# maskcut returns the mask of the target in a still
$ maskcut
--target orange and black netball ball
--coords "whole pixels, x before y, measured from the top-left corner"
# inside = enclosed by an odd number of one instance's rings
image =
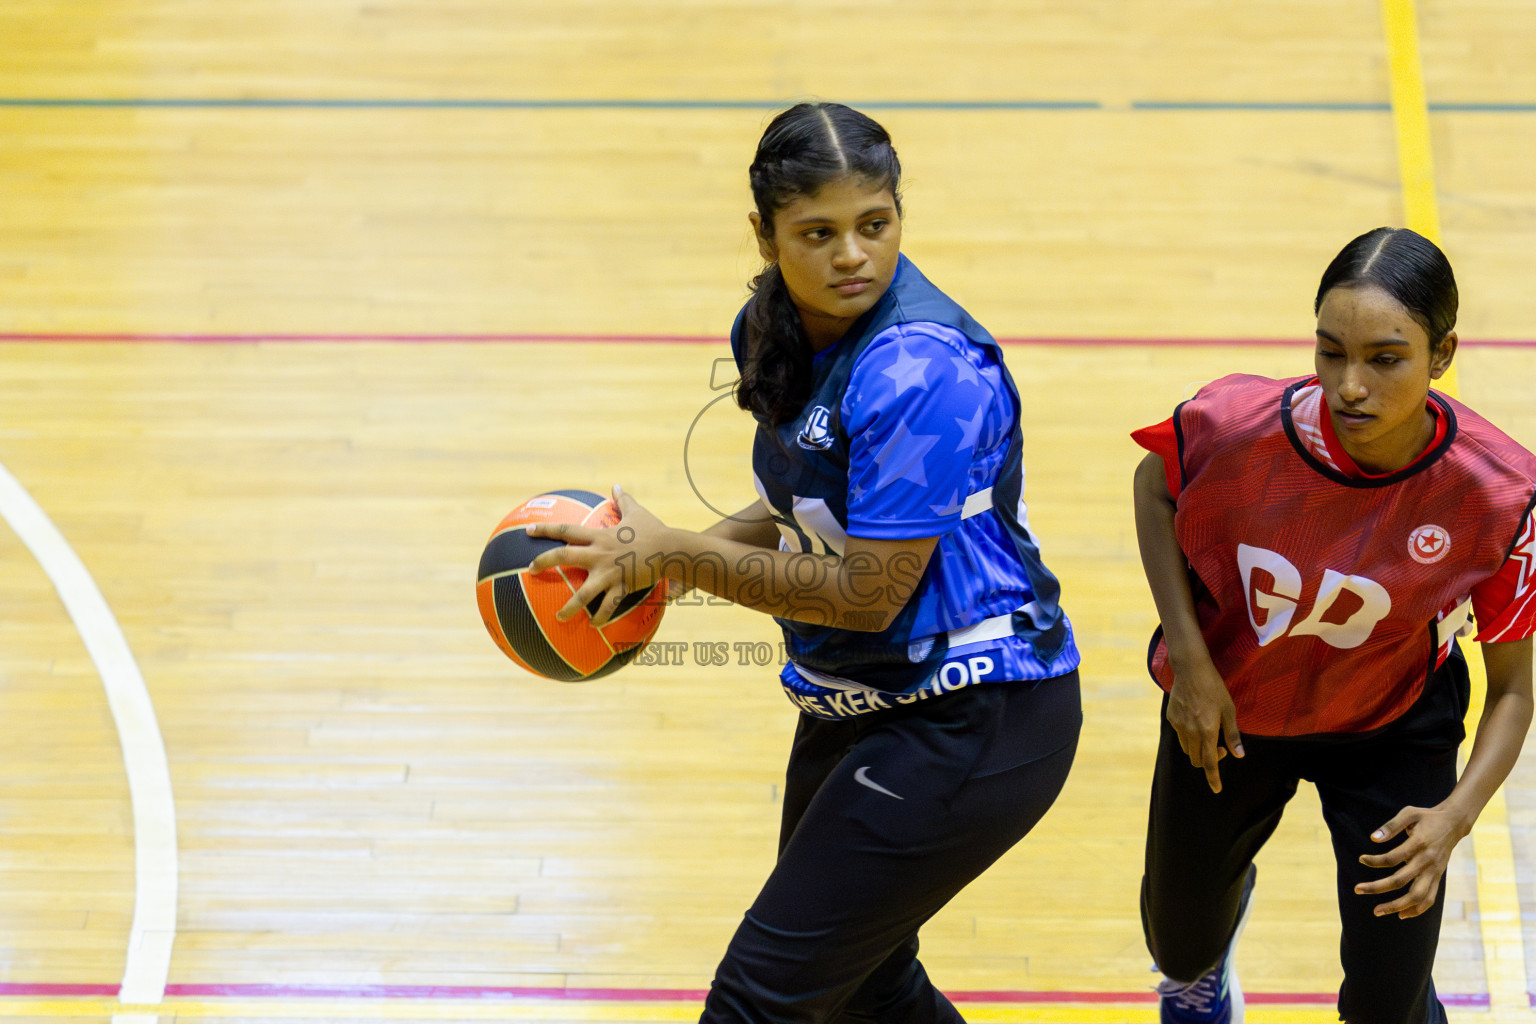
[[[605,676],[630,662],[648,644],[658,628],[665,606],[665,583],[626,596],[611,621],[598,630],[590,620],[599,598],[567,622],[557,621],[556,615],[586,579],[586,570],[560,565],[534,574],[526,567],[542,552],[564,545],[560,540],[527,536],[527,526],[537,523],[566,523],[598,528],[616,525],[621,515],[611,500],[584,490],[563,490],[540,494],[517,506],[501,520],[488,540],[480,560],[477,579],[477,601],[485,626],[498,647],[519,666],[542,677],[573,683]]]

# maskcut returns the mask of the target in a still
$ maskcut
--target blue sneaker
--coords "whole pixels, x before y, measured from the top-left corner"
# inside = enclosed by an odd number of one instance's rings
[[[1166,978],[1156,987],[1160,997],[1160,1024],[1241,1024],[1244,1020],[1244,998],[1233,964],[1235,949],[1249,914],[1256,869],[1250,864],[1241,896],[1236,926],[1232,937],[1219,963],[1210,971],[1192,983],[1181,983]]]

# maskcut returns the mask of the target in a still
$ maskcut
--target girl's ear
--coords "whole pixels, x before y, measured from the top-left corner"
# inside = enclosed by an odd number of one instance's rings
[[[777,262],[777,250],[772,238],[764,233],[764,226],[761,216],[755,210],[749,213],[749,221],[752,227],[758,246],[760,255],[763,260],[770,263]]]
[[[1430,374],[1431,380],[1438,380],[1449,370],[1458,344],[1457,335],[1452,331],[1443,339],[1431,358]]]

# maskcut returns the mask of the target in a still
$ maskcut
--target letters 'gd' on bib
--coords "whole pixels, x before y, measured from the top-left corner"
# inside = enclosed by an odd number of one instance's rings
[[[1430,400],[1447,423],[1445,437],[1420,460],[1394,474],[1362,479],[1345,475],[1316,457],[1302,441],[1292,416],[1293,402],[1309,378],[1280,381],[1234,374],[1206,386],[1174,413],[1182,481],[1175,521],[1178,540],[1190,563],[1201,631],[1236,704],[1240,731],[1273,736],[1365,732],[1389,724],[1411,705],[1467,620],[1471,588],[1500,570],[1531,507],[1536,458],[1465,406],[1432,391]],[[1154,637],[1149,668],[1166,690],[1173,682],[1161,633]]]

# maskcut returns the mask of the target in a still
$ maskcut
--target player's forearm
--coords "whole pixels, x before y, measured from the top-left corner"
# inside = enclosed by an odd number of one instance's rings
[[[767,614],[808,623],[862,631],[883,630],[906,603],[926,567],[923,560],[901,551],[884,562],[864,552],[844,557],[833,554],[819,555],[770,549],[713,534],[674,530],[668,532],[668,553],[649,568],[663,576]]]
[[[1134,485],[1134,504],[1139,548],[1143,566],[1163,630],[1169,656],[1175,670],[1199,660],[1209,660],[1209,651],[1200,632],[1188,575],[1188,561],[1178,542],[1175,527],[1175,506],[1168,492],[1161,457],[1149,454],[1137,468]]]
[[[1474,822],[1515,765],[1532,720],[1531,639],[1508,644],[1484,644],[1483,648],[1488,669],[1488,695],[1467,764],[1448,802],[1464,824],[1463,836],[1470,831]]]

